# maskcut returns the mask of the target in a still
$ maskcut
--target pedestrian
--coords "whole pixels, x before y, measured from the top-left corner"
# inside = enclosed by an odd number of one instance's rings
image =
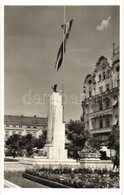
[[[114,157],[113,162],[113,171],[116,167],[116,171],[119,170],[119,155],[117,153]]]
[[[16,154],[15,150],[13,150],[12,153],[13,158],[15,158]]]

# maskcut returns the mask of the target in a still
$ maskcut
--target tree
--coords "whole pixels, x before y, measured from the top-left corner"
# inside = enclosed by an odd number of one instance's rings
[[[45,143],[46,145],[47,132],[46,130],[43,130],[42,133],[37,140],[35,146],[36,147],[39,149],[44,147]]]
[[[18,152],[21,148],[21,146],[22,136],[18,134],[13,134],[13,135],[9,137],[5,144],[6,144],[7,149],[8,147],[8,152],[6,152],[10,155],[13,155],[14,158],[16,156],[16,152]]]
[[[115,149],[118,153],[119,151],[119,139],[120,141],[119,136],[119,128],[117,127],[113,127],[110,135],[108,139],[109,142],[108,147],[111,149]]]
[[[33,135],[32,134],[28,134],[24,136],[22,136],[18,134],[13,134],[15,135],[10,136],[6,142],[6,147],[9,148],[10,152],[11,150],[11,154],[13,150],[19,152],[23,149],[26,149],[27,153],[27,156],[31,156],[33,152],[33,147],[35,146],[37,139],[38,138],[33,137]]]
[[[82,122],[78,120],[74,121],[72,120],[71,119],[67,125],[66,133],[67,139],[71,141],[70,148],[71,150],[75,151],[79,151],[83,149],[87,140],[90,138],[90,134],[89,131],[84,129],[84,125],[83,122]]]
[[[14,149],[12,150],[16,150],[20,149],[20,145],[22,137],[21,135],[17,134],[12,134],[14,135],[10,136],[6,142],[6,147],[10,149],[10,150]]]
[[[37,138],[36,138],[31,134],[27,134],[27,135],[23,137],[23,146],[22,144],[23,148],[25,148],[27,151],[27,156],[30,157],[33,153],[33,148],[34,148],[36,144]]]

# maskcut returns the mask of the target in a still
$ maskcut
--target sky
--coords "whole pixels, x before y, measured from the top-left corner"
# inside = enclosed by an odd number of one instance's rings
[[[42,117],[47,117],[48,109],[48,102],[49,96],[52,92],[51,86],[57,83],[58,85],[58,91],[62,90],[64,81],[65,104],[64,105],[64,120],[69,121],[70,119],[79,120],[82,114],[81,102],[83,97],[83,83],[86,75],[93,72],[97,61],[101,55],[105,55],[111,64],[112,50],[114,41],[117,47],[119,44],[119,6],[65,6],[65,18],[67,22],[73,18],[74,20],[66,48],[66,52],[64,58],[64,63],[57,73],[55,69],[55,63],[58,50],[61,43],[63,34],[61,26],[64,20],[64,10],[63,6],[5,6],[4,13],[4,112],[5,114],[33,116],[36,115]]]

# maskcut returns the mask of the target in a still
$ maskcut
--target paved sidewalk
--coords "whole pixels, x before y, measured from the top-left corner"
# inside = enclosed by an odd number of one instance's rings
[[[27,166],[25,165],[19,164],[19,162],[4,162],[4,171],[24,171]]]
[[[10,161],[4,162],[4,171],[24,171],[25,169],[26,167],[27,169],[27,165],[21,164],[18,162],[19,161],[23,159],[25,157],[17,157],[13,158],[12,156],[8,156],[4,158],[8,159],[13,160],[11,159],[15,160],[19,160],[17,162],[12,161],[8,162]]]

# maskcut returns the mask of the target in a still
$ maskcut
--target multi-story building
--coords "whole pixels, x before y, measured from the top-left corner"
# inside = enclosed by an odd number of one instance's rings
[[[41,136],[42,130],[47,129],[47,118],[38,117],[36,116],[32,117],[26,116],[20,115],[22,116],[6,115],[4,117],[4,122],[5,136],[5,140],[9,139],[7,138],[14,134],[26,135],[26,134],[30,133],[34,136],[38,138],[39,136],[40,134]]]
[[[113,62],[110,64],[105,56],[100,56],[100,57],[96,63],[94,72],[92,74],[88,74],[85,79],[84,84],[84,91],[85,97],[83,101],[82,102],[83,114],[81,118],[84,123],[85,127],[85,129],[90,131],[95,137],[97,136],[103,142],[107,140],[110,133],[113,127],[114,128],[115,127],[119,129],[119,80],[119,69],[120,65],[119,54],[119,47],[115,48],[115,44],[113,44],[113,52],[111,60]]]

